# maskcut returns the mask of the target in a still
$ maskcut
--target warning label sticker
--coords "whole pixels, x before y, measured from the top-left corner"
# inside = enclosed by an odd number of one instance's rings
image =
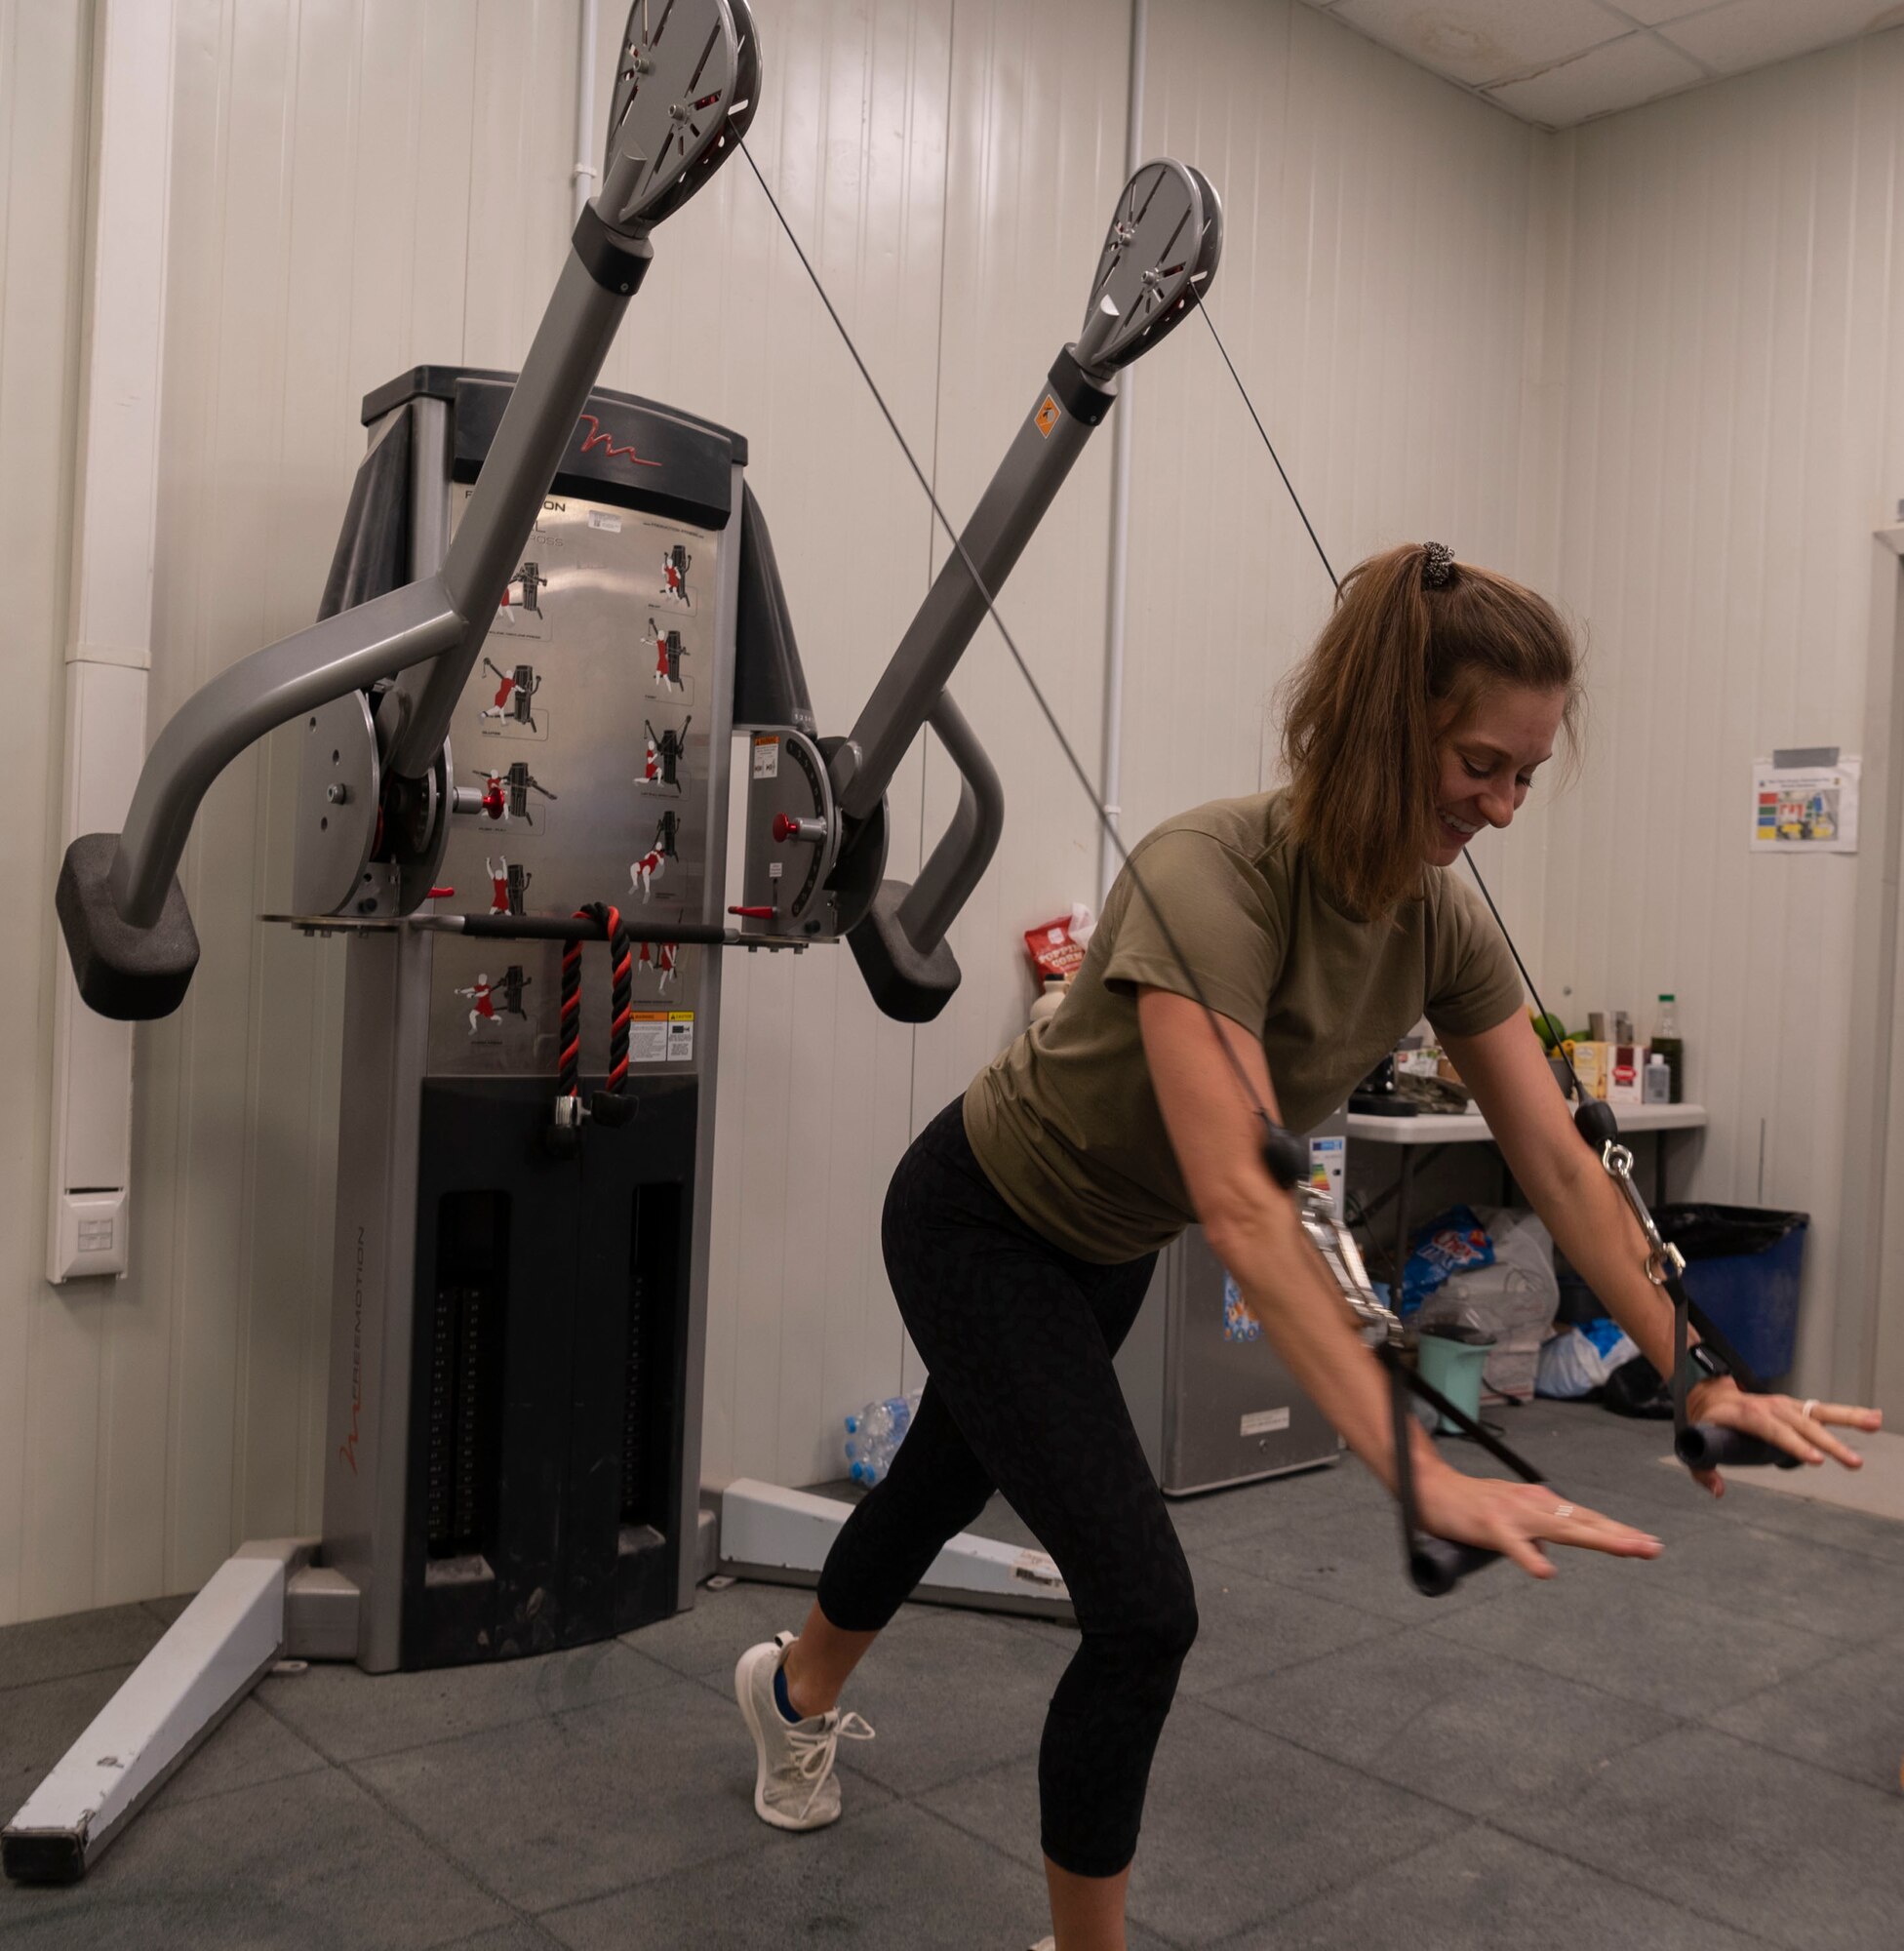
[[[669,1027],[667,1014],[658,1012],[634,1012],[630,1018],[628,1055],[631,1064],[666,1062],[668,1056]]]
[[[1064,1581],[1053,1560],[1042,1551],[1026,1548],[1013,1560],[1011,1570],[1012,1576],[1015,1579],[1051,1590],[1062,1592],[1065,1588]]]
[[[1241,1418],[1240,1434],[1246,1438],[1279,1432],[1289,1428],[1291,1412],[1287,1406],[1278,1409],[1244,1414]]]
[[[757,779],[776,778],[777,775],[780,742],[777,737],[755,737],[753,743],[752,776]]]
[[[694,1015],[693,1012],[676,1012],[670,1014],[667,1020],[667,1061],[691,1061],[694,1055]]]
[[[1048,394],[1036,412],[1035,423],[1041,435],[1048,438],[1061,417],[1061,411],[1053,396]]]

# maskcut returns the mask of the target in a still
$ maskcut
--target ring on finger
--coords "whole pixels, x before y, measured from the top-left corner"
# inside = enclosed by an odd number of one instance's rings
[[[1555,1508],[1552,1515],[1554,1519],[1564,1519],[1570,1518],[1574,1513],[1574,1507],[1569,1503],[1563,1503]]]
[[[1802,1416],[1808,1420],[1814,1416],[1819,1405],[1819,1399],[1815,1398],[1805,1399],[1802,1407]]]

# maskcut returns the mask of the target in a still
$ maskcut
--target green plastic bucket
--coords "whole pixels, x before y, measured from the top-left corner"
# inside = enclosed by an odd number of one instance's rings
[[[1495,1345],[1493,1341],[1464,1339],[1460,1331],[1453,1334],[1432,1328],[1422,1331],[1418,1344],[1418,1363],[1420,1375],[1452,1404],[1478,1421],[1485,1361]],[[1436,1412],[1435,1433],[1458,1434],[1458,1426]]]

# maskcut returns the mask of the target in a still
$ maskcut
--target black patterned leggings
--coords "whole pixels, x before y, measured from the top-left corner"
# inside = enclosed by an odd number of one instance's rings
[[[968,1143],[958,1099],[917,1138],[894,1173],[883,1214],[884,1255],[900,1311],[931,1374],[918,1413],[886,1477],[858,1505],[830,1551],[816,1594],[826,1619],[845,1631],[876,1631],[887,1625],[947,1540],[975,1519],[997,1488],[1059,1566],[1076,1607],[1083,1641],[1051,1699],[1039,1762],[1044,1852],[1062,1869],[1092,1878],[1120,1873],[1133,1856],[1151,1760],[1198,1622],[1190,1572],[1126,1408],[1111,1359],[1137,1316],[1156,1255],[1105,1267],[1067,1254],[1019,1220],[991,1185]]]

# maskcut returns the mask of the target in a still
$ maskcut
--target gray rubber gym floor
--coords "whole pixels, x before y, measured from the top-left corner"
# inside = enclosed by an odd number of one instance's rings
[[[1354,1463],[1175,1506],[1198,1587],[1203,1626],[1158,1755],[1131,1893],[1131,1945],[1447,1951],[1527,1946],[1895,1951],[1904,1941],[1904,1530],[1882,1521],[1736,1486],[1718,1510],[1658,1456],[1661,1428],[1543,1404],[1504,1415],[1505,1428],[1570,1494],[1658,1531],[1669,1549],[1651,1566],[1570,1558],[1545,1586],[1498,1566],[1440,1603],[1405,1587],[1389,1507]],[[729,1690],[737,1652],[804,1614],[805,1595],[738,1584],[626,1641],[508,1666],[373,1679],[343,1667],[265,1680],[77,1888],[0,1890],[0,1941],[40,1946],[409,1946],[927,1947],[1017,1951],[1043,1931],[1035,1754],[1044,1705],[1072,1643],[1067,1631],[919,1607],[900,1615],[848,1693],[879,1738],[842,1751],[847,1813],[831,1831],[783,1837],[752,1816],[752,1750]],[[0,1803],[16,1808],[184,1602],[171,1601],[0,1630]]]

